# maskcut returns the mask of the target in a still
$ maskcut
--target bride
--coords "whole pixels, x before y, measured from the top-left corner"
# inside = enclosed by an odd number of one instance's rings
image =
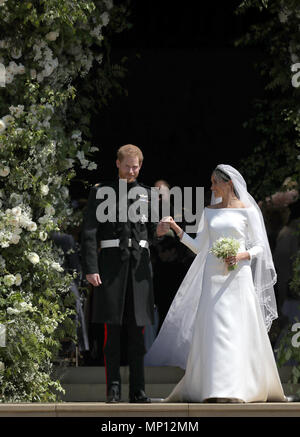
[[[197,254],[174,299],[157,338],[145,357],[145,365],[167,365],[178,366],[185,369],[185,374],[164,402],[247,402],[286,401],[280,380],[268,334],[273,320],[277,317],[276,303],[273,286],[277,280],[262,215],[256,202],[248,192],[245,181],[239,172],[230,165],[217,165],[211,176],[212,201],[210,206],[204,209],[196,238],[192,238],[185,233],[170,216],[166,219],[184,244]],[[232,271],[224,270],[224,261],[215,257],[209,250],[217,239],[224,236],[237,239],[241,246],[236,256],[226,258],[225,262],[228,266],[236,264],[236,268]]]

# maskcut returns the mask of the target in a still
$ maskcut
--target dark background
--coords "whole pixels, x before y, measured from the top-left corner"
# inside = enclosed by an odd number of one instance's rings
[[[115,95],[108,106],[95,115],[92,122],[93,144],[101,149],[94,155],[99,170],[91,172],[78,172],[78,177],[86,179],[92,184],[117,177],[115,162],[117,149],[124,144],[131,143],[141,147],[145,160],[138,179],[151,187],[158,178],[166,179],[173,186],[204,186],[209,191],[211,170],[219,163],[230,164],[238,168],[242,159],[250,154],[257,139],[254,133],[243,128],[243,123],[253,115],[253,99],[263,94],[263,83],[254,65],[262,56],[260,47],[251,47],[236,48],[233,43],[246,32],[251,24],[263,19],[263,14],[252,10],[243,16],[233,13],[240,1],[201,2],[194,0],[179,3],[167,0],[132,0],[130,21],[133,25],[131,29],[113,37],[112,42],[112,52],[117,60],[128,55],[128,72],[122,84],[128,91],[128,96]],[[74,181],[71,190],[71,196],[88,195],[81,183]]]

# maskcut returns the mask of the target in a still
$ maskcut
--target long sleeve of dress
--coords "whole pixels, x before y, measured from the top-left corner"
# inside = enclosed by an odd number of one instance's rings
[[[251,261],[253,257],[257,257],[260,256],[263,252],[264,245],[260,236],[258,235],[257,230],[254,229],[253,224],[253,218],[257,218],[255,219],[258,220],[258,218],[254,217],[257,213],[252,207],[250,211],[249,209],[248,231],[248,239],[251,244],[247,251],[250,255],[250,259]]]
[[[208,231],[207,219],[206,219],[205,215],[205,211],[204,209],[200,222],[197,234],[195,238],[190,237],[186,232],[183,232],[183,237],[182,235],[181,242],[184,244],[191,250],[196,254],[198,254],[202,247],[204,239],[206,239]]]

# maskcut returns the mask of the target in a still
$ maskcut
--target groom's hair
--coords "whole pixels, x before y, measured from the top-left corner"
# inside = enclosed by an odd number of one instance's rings
[[[216,174],[216,179],[219,181],[227,182],[231,181],[231,179],[229,175],[222,170],[218,168],[217,167],[214,171],[215,176]],[[233,184],[233,189],[234,193],[239,200],[240,197]]]
[[[117,159],[121,162],[125,157],[126,156],[137,156],[140,164],[143,162],[143,154],[139,147],[136,146],[131,144],[127,144],[119,148],[117,152]]]

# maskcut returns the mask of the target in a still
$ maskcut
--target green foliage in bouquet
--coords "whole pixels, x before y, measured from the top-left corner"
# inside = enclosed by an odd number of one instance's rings
[[[99,149],[90,143],[89,113],[107,104],[114,89],[121,89],[120,80],[125,73],[125,66],[111,66],[109,40],[112,35],[129,27],[127,4],[114,5],[112,0],[49,0],[35,1],[1,0],[0,5],[0,105],[0,325],[4,328],[5,346],[0,343],[0,402],[54,402],[62,388],[59,381],[52,380],[52,366],[60,345],[60,340],[67,337],[75,339],[74,309],[75,305],[69,290],[73,276],[64,272],[64,254],[51,240],[51,231],[65,231],[68,226],[74,225],[74,216],[70,201],[68,185],[76,173],[76,167],[92,171],[98,168],[92,157]],[[93,80],[96,85],[90,102],[84,84],[90,85]]]

